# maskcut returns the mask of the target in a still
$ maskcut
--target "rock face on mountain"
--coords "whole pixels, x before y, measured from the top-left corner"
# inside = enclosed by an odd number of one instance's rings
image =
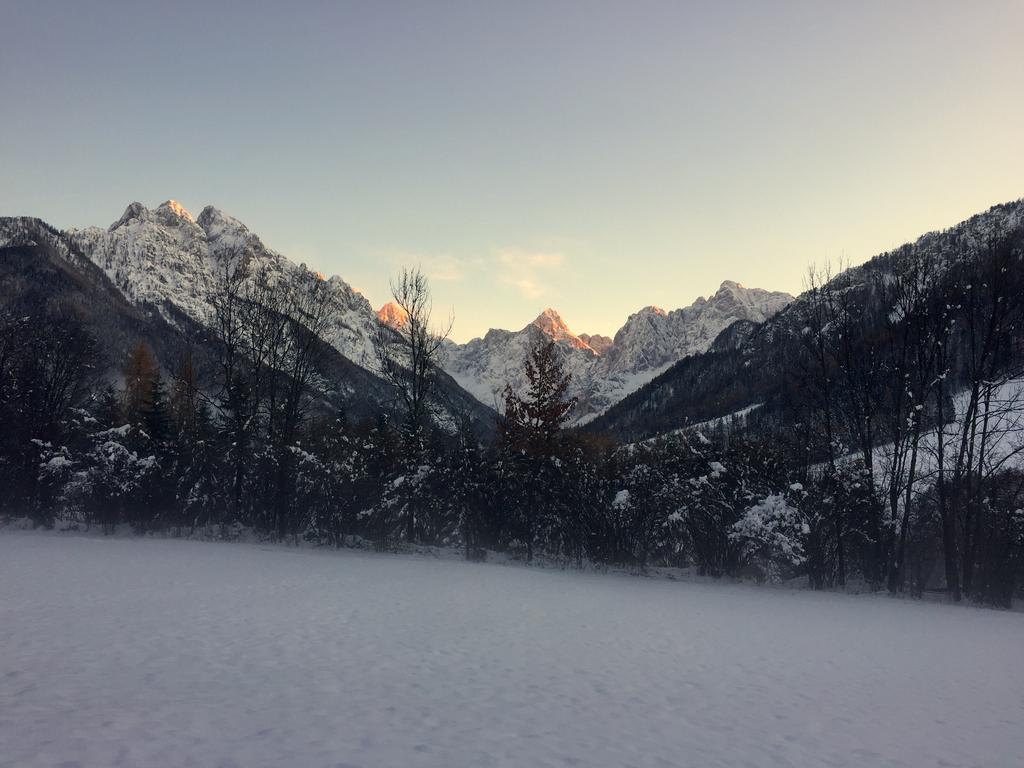
[[[605,364],[610,373],[633,373],[658,369],[691,355],[705,351],[723,330],[738,320],[760,323],[777,313],[793,299],[790,294],[746,287],[726,279],[714,295],[706,299],[701,297],[688,307],[667,312],[657,307],[649,306],[630,316],[622,328],[616,333],[613,343],[605,355]]]
[[[587,344],[597,355],[604,355],[613,343],[613,338],[597,334],[592,335],[586,334],[580,334],[579,338]]]
[[[248,264],[253,270],[265,269],[275,276],[286,276],[301,268],[280,254],[268,248],[240,221],[209,205],[195,218],[175,201],[169,200],[152,210],[137,202],[129,205],[122,217],[105,230],[97,227],[68,231],[71,241],[87,258],[100,267],[120,290],[134,302],[152,304],[174,325],[180,313],[207,326],[213,319],[212,299],[218,282],[240,262]],[[367,366],[372,359],[372,338],[378,322],[369,302],[339,277],[331,277],[327,282],[335,320],[326,340],[356,364]]]
[[[396,302],[392,301],[384,305],[377,312],[377,318],[383,324],[396,330],[404,327],[408,320],[408,314]]]
[[[656,307],[647,307],[630,316],[613,339],[600,335],[574,334],[555,309],[547,309],[521,331],[490,330],[485,336],[461,345],[446,345],[443,363],[445,368],[462,386],[487,404],[496,405],[507,382],[518,389],[525,385],[523,362],[532,347],[548,339],[555,340],[564,369],[573,376],[570,393],[579,399],[572,416],[573,423],[586,422],[648,381],[682,358],[706,351],[721,332],[737,321],[756,324],[764,322],[793,300],[789,294],[746,288],[732,281],[725,281],[713,296],[696,300],[691,306],[669,312]]]

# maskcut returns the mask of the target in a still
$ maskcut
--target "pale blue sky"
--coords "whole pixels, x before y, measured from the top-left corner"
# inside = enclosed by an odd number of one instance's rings
[[[0,214],[33,214],[62,227],[112,223],[132,199],[152,206],[172,197],[195,212],[209,202],[242,219],[271,246],[324,272],[341,274],[378,306],[387,299],[387,278],[403,263],[421,263],[432,276],[437,308],[454,308],[459,340],[495,327],[522,327],[546,306],[555,306],[577,332],[613,333],[629,313],[649,303],[672,309],[714,291],[723,278],[765,288],[798,291],[808,263],[845,257],[855,263],[931,229],[947,226],[989,205],[1024,196],[1024,2],[442,2],[64,2],[0,0]]]

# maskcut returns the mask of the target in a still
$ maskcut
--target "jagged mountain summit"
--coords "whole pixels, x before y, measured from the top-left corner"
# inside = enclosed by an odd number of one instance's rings
[[[387,303],[378,310],[376,314],[378,319],[382,324],[397,330],[404,327],[408,321],[408,315],[406,311],[395,302],[392,301]]]
[[[586,350],[597,356],[597,352],[583,339],[573,333],[557,311],[551,308],[547,308],[531,324],[546,336],[555,341],[563,343],[575,349]]]
[[[179,312],[200,324],[209,325],[213,316],[212,299],[218,280],[240,260],[284,276],[301,267],[269,248],[240,221],[211,206],[205,207],[197,218],[176,202],[169,200],[152,210],[137,202],[130,204],[121,218],[105,230],[97,227],[68,231],[71,241],[84,255],[103,270],[117,287],[134,302],[152,304],[171,324],[177,324]],[[372,339],[378,321],[368,301],[338,276],[327,279],[335,320],[327,340],[349,359],[365,367],[372,361]]]
[[[497,405],[507,382],[517,389],[526,385],[521,363],[532,347],[548,339],[555,341],[564,367],[573,377],[570,393],[579,399],[571,419],[576,423],[586,422],[641,386],[681,359],[707,350],[722,331],[737,322],[762,323],[787,305],[793,297],[785,293],[748,288],[727,279],[713,296],[699,298],[690,306],[668,312],[656,307],[647,307],[630,316],[614,337],[573,333],[557,311],[549,308],[518,332],[492,329],[485,336],[461,345],[446,345],[443,366],[461,386],[489,405]]]
[[[706,351],[721,332],[738,320],[760,323],[773,316],[793,300],[791,294],[747,287],[730,280],[724,280],[715,295],[708,298],[700,297],[690,306],[668,312],[658,307],[649,306],[630,316],[614,338],[604,357],[608,373],[634,374],[647,371],[657,372],[685,357]]]
[[[579,334],[579,338],[589,346],[599,356],[604,354],[613,345],[613,338],[597,334],[589,335],[591,334]]]

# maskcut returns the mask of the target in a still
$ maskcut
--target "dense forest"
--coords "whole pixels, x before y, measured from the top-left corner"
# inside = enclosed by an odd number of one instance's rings
[[[1024,477],[1016,457],[1024,446],[1020,393],[1022,286],[1020,238],[994,235],[983,242],[964,242],[953,258],[916,245],[837,276],[810,272],[807,290],[785,313],[768,340],[763,328],[733,328],[708,353],[683,360],[660,381],[627,399],[636,405],[656,391],[672,395],[649,413],[685,413],[686,402],[718,397],[723,415],[746,400],[736,393],[755,386],[771,394],[767,403],[741,417],[707,420],[653,440],[617,440],[600,427],[566,429],[573,405],[555,344],[541,344],[522,362],[528,386],[519,392],[507,387],[495,432],[439,415],[437,354],[445,334],[431,325],[429,287],[419,271],[404,271],[392,290],[408,321],[397,329],[382,325],[375,346],[379,376],[392,389],[394,409],[356,418],[324,397],[322,331],[330,321],[321,278],[303,269],[285,281],[238,264],[221,277],[208,343],[165,360],[141,337],[124,360],[106,360],[108,346],[81,321],[81,307],[50,304],[34,313],[0,311],[0,513],[51,527],[56,521],[187,535],[203,529],[229,537],[243,527],[280,540],[395,549],[415,543],[459,548],[474,560],[496,551],[569,565],[690,566],[705,575],[777,580],[804,577],[814,589],[854,587],[920,595],[930,590],[999,606],[1008,606],[1024,587]],[[759,344],[754,367],[742,350]],[[102,373],[113,365],[122,372],[115,382]]]

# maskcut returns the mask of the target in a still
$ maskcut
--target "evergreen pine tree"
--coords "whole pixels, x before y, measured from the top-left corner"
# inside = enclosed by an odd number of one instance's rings
[[[553,340],[534,348],[524,364],[528,383],[527,391],[521,395],[507,385],[505,391],[505,412],[502,427],[502,436],[506,445],[535,456],[553,456],[558,453],[560,432],[577,401],[575,397],[567,399],[566,394],[571,381],[571,375],[564,373]]]
[[[198,384],[198,373],[195,367],[191,353],[186,351],[175,377],[171,392],[169,405],[171,418],[177,431],[182,434],[196,437],[200,430],[201,411],[204,405],[200,398],[200,392]]]
[[[148,391],[142,405],[142,423],[143,427],[152,440],[157,443],[167,440],[171,435],[171,422],[168,403],[162,377],[158,369],[150,381]]]
[[[110,429],[122,425],[124,421],[121,398],[119,398],[113,386],[107,385],[99,394],[93,409],[93,414],[102,429]]]
[[[131,424],[141,425],[144,420],[144,415],[147,401],[151,395],[154,380],[158,375],[159,369],[155,357],[147,344],[140,341],[131,352],[124,371],[125,382],[123,415]]]
[[[550,341],[533,349],[524,364],[528,385],[525,393],[521,395],[507,385],[505,391],[505,412],[500,431],[511,484],[508,500],[518,512],[518,526],[528,561],[532,560],[535,540],[559,507],[563,488],[560,455],[562,451],[562,429],[577,399],[565,396],[572,377],[563,371],[554,342]]]

